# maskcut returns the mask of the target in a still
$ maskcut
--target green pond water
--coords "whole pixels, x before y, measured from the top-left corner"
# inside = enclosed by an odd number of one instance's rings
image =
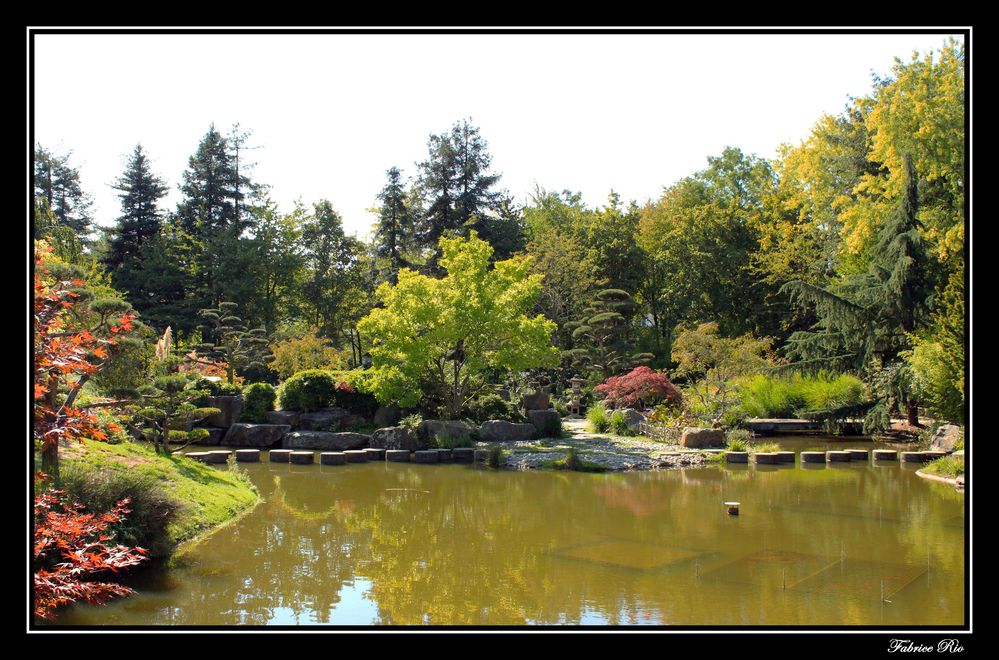
[[[249,514],[189,548],[167,566],[150,568],[130,578],[138,594],[103,607],[72,607],[58,621],[68,625],[496,625],[519,624],[618,625],[964,625],[964,498],[950,486],[919,479],[909,465],[730,466],[668,471],[601,474],[493,471],[470,466],[377,463],[336,466],[272,464],[244,465],[266,500]],[[741,501],[741,516],[728,516],[723,502]],[[815,439],[793,448],[816,447]]]

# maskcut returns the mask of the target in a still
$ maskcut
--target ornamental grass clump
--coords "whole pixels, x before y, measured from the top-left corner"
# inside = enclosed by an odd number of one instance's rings
[[[627,420],[623,412],[619,411],[615,411],[610,417],[609,426],[612,433],[621,436],[629,436],[634,434],[628,425]]]
[[[610,427],[610,418],[604,403],[595,403],[588,408],[587,413],[587,418],[590,431],[594,433],[605,433]]]
[[[499,468],[502,464],[504,460],[504,450],[498,445],[494,444],[489,447],[486,461],[486,465],[491,468]]]

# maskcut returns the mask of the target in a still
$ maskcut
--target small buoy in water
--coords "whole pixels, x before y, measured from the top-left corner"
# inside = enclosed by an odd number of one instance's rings
[[[739,516],[739,509],[740,503],[738,502],[731,501],[723,503],[728,507],[728,515]]]

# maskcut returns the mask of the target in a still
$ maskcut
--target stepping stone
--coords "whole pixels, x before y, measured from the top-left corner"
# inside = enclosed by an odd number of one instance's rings
[[[777,452],[758,452],[753,455],[756,464],[765,464],[770,465],[779,463],[779,458]]]
[[[891,450],[873,450],[872,454],[874,460],[878,460],[895,461],[898,459],[898,452]]]
[[[231,453],[230,451],[222,450],[214,450],[206,453],[205,462],[212,464],[222,464],[226,463]]]
[[[346,455],[342,452],[322,452],[320,455],[320,461],[322,465],[344,465],[346,462]]]
[[[190,452],[184,455],[200,462],[207,462],[208,452]]]
[[[390,449],[385,452],[386,461],[391,462],[410,462],[410,451],[402,449]]]
[[[314,464],[314,452],[310,451],[292,451],[289,457],[290,459],[290,463],[297,464]]]
[[[778,461],[784,463],[795,463],[795,452],[791,451],[777,451]]]
[[[455,448],[451,450],[452,459],[456,462],[467,463],[472,463],[475,459],[475,448]]]
[[[485,462],[488,458],[489,450],[481,449],[474,449],[474,462]]]
[[[852,456],[849,451],[828,451],[826,453],[827,461],[831,463],[834,462],[849,462],[852,460]]]
[[[422,450],[414,452],[413,456],[414,462],[427,464],[432,463],[439,463],[440,459],[439,452],[435,449],[431,450]]]
[[[452,461],[452,449],[441,448],[437,449],[439,456],[439,462],[448,462]]]
[[[269,461],[279,463],[289,463],[290,461],[289,457],[292,452],[290,449],[275,449],[269,451]]]
[[[256,449],[240,449],[235,452],[237,462],[260,462],[260,450]]]
[[[362,450],[366,452],[370,461],[380,461],[385,460],[385,448],[366,448]]]
[[[740,464],[749,462],[749,456],[748,452],[740,452],[730,451],[725,453],[727,463],[738,463]]]
[[[364,463],[369,461],[369,454],[364,450],[348,450],[344,452],[347,463]]]
[[[923,452],[901,452],[901,461],[905,463],[920,463],[925,462],[925,457]]]
[[[801,463],[826,463],[826,456],[824,452],[816,451],[801,451]]]
[[[857,461],[867,461],[869,457],[869,453],[868,450],[858,449],[850,449],[846,450],[850,453],[852,460]]]

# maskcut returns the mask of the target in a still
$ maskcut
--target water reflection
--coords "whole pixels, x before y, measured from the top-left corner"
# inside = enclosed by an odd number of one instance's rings
[[[963,624],[963,496],[903,470],[864,465],[791,467],[766,471],[743,466],[622,474],[534,473],[493,472],[462,465],[363,464],[328,468],[263,463],[246,466],[266,500],[254,512],[194,547],[167,568],[148,571],[136,581],[141,594],[104,608],[77,607],[67,612],[60,623],[142,625],[392,624],[491,625],[503,624],[872,625]],[[742,501],[740,517],[727,516],[723,501]],[[881,598],[886,579],[891,587],[890,598]]]

